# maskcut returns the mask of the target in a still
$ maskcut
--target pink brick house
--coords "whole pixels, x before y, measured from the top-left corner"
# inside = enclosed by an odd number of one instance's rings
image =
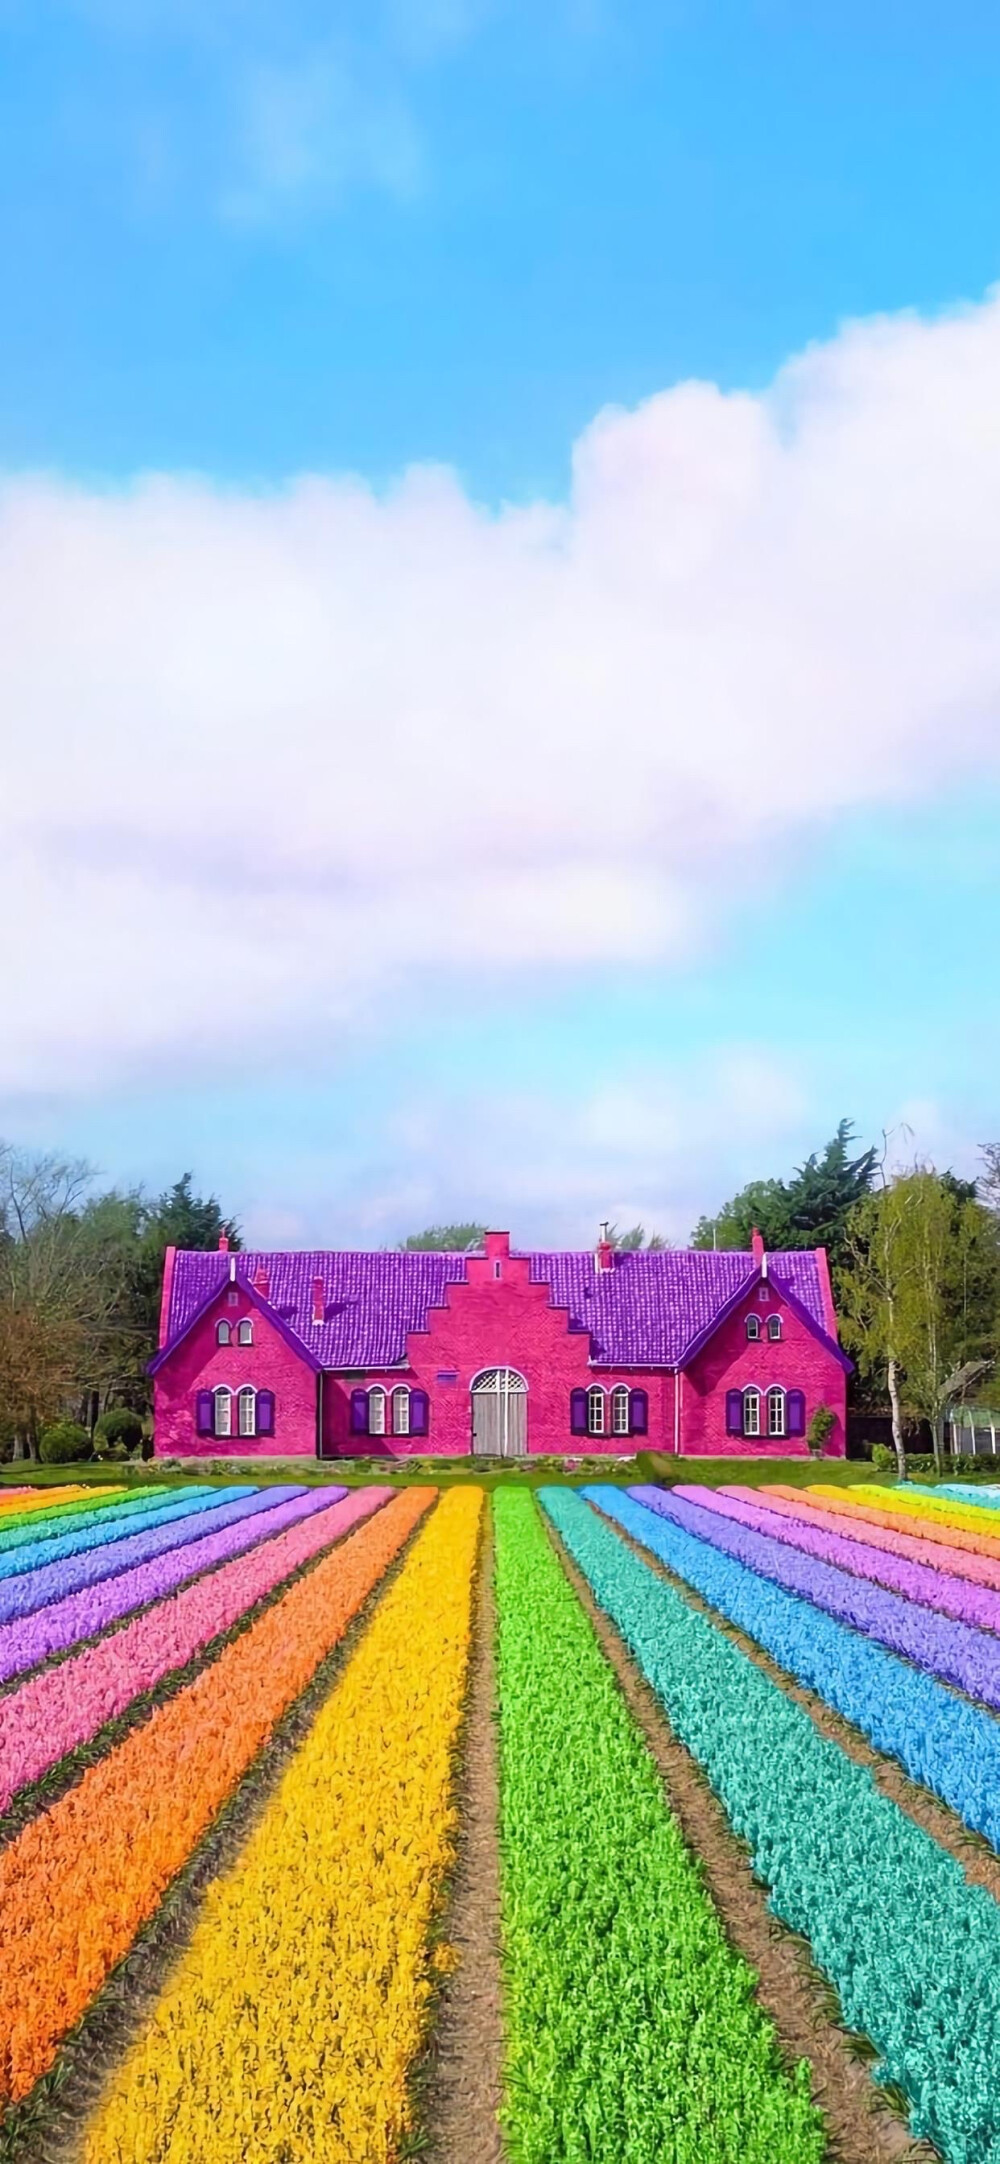
[[[847,1359],[840,1349],[825,1251],[766,1253],[757,1234],[751,1252],[618,1252],[602,1239],[593,1252],[511,1252],[509,1234],[491,1231],[480,1253],[380,1252],[201,1253],[167,1250],[158,1352],[149,1369],[155,1380],[155,1447],[158,1455],[447,1455],[656,1450],[681,1454],[805,1454],[808,1420],[821,1404],[836,1416],[827,1451],[844,1455]]]

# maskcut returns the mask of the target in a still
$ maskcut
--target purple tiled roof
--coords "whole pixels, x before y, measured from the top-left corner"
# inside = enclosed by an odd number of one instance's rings
[[[182,1335],[206,1303],[228,1280],[233,1259],[242,1284],[251,1286],[258,1269],[268,1274],[270,1305],[322,1368],[372,1370],[405,1362],[408,1332],[426,1329],[429,1309],[443,1304],[445,1287],[465,1279],[467,1257],[460,1253],[332,1251],[201,1253],[178,1251],[172,1280],[166,1346]],[[749,1252],[676,1250],[661,1252],[618,1252],[611,1272],[597,1272],[592,1252],[529,1253],[531,1280],[550,1285],[552,1305],[568,1310],[570,1327],[589,1333],[591,1357],[597,1362],[627,1366],[671,1366],[680,1362],[739,1292],[755,1278],[758,1266]],[[768,1269],[824,1334],[827,1329],[819,1260],[813,1251],[769,1252]],[[324,1323],[312,1324],[312,1288],[315,1279],[323,1280],[326,1295]]]

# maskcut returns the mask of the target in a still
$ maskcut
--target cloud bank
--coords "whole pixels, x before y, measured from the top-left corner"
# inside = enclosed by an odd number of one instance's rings
[[[752,881],[780,876],[804,841],[851,808],[915,800],[1000,762],[1000,297],[929,323],[906,317],[861,323],[790,363],[761,397],[687,382],[631,410],[600,413],[575,445],[569,501],[490,509],[470,501],[452,472],[418,467],[380,496],[358,478],[305,475],[266,495],[161,475],[103,492],[44,477],[10,477],[0,491],[0,710],[4,745],[0,897],[6,1025],[0,1045],[0,1090],[88,1089],[192,1065],[214,1074],[390,1014],[399,985],[424,971],[441,980],[671,961],[721,937]]]

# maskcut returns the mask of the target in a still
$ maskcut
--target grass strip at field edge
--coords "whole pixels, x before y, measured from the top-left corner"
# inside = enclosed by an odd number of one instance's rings
[[[774,2026],[753,1998],[754,1974],[726,1939],[715,1908],[667,1804],[652,1758],[530,1497],[502,1491],[495,1497],[501,1756],[501,1871],[507,2030],[504,2121],[513,2164],[656,2164],[667,2154],[682,2164],[731,2164],[732,2157],[767,2164],[822,2158],[826,2145],[804,2065],[790,2075],[779,2060]]]
[[[253,2164],[285,2154],[336,2164],[388,2164],[411,2125],[409,2075],[424,2037],[436,1977],[449,1955],[433,1938],[444,1877],[454,1859],[454,1762],[468,1673],[472,1592],[483,1495],[469,1490],[444,1496],[387,1592],[234,1867],[211,1888],[189,1946],[93,2122],[85,2143],[85,2163],[184,2164],[194,2155],[216,2164]]]

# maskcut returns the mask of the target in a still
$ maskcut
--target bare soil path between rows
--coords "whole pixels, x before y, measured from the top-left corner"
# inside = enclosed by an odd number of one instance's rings
[[[955,1811],[907,1775],[898,1761],[879,1752],[859,1729],[829,1706],[820,1696],[781,1668],[756,1641],[733,1624],[611,1518],[605,1521],[645,1565],[671,1585],[691,1607],[704,1615],[793,1701],[806,1711],[822,1734],[835,1742],[854,1762],[870,1771],[880,1792],[944,1847],[959,1865],[970,1884],[982,1887],[1000,1903],[1000,1858],[984,1837],[970,1831]]]
[[[569,1578],[590,1619],[659,1770],[669,1804],[694,1855],[700,1859],[706,1881],[730,1941],[758,1974],[757,1999],[774,2022],[783,2054],[790,2065],[804,2058],[812,2069],[812,2095],[828,2122],[830,2164],[940,2164],[936,2149],[913,2138],[908,2127],[871,2078],[857,2048],[834,2016],[835,1994],[813,1965],[807,1945],[777,1920],[768,1907],[766,1889],[754,1878],[746,1846],[732,1833],[723,1808],[696,1761],[676,1737],[661,1706],[609,1618],[602,1611],[551,1524],[546,1526]],[[645,1550],[628,1540],[635,1553],[653,1569],[659,1568]],[[659,1569],[676,1590],[690,1599],[689,1589]],[[696,1597],[692,1604],[718,1620]]]
[[[504,2146],[498,2121],[502,2082],[502,2015],[500,1909],[498,1727],[496,1695],[492,1514],[487,1496],[479,1568],[472,1661],[456,1801],[459,1809],[458,1855],[445,1922],[445,1937],[460,1959],[441,1989],[429,2052],[421,2127],[427,2146],[420,2151],[427,2164],[503,2164]]]

